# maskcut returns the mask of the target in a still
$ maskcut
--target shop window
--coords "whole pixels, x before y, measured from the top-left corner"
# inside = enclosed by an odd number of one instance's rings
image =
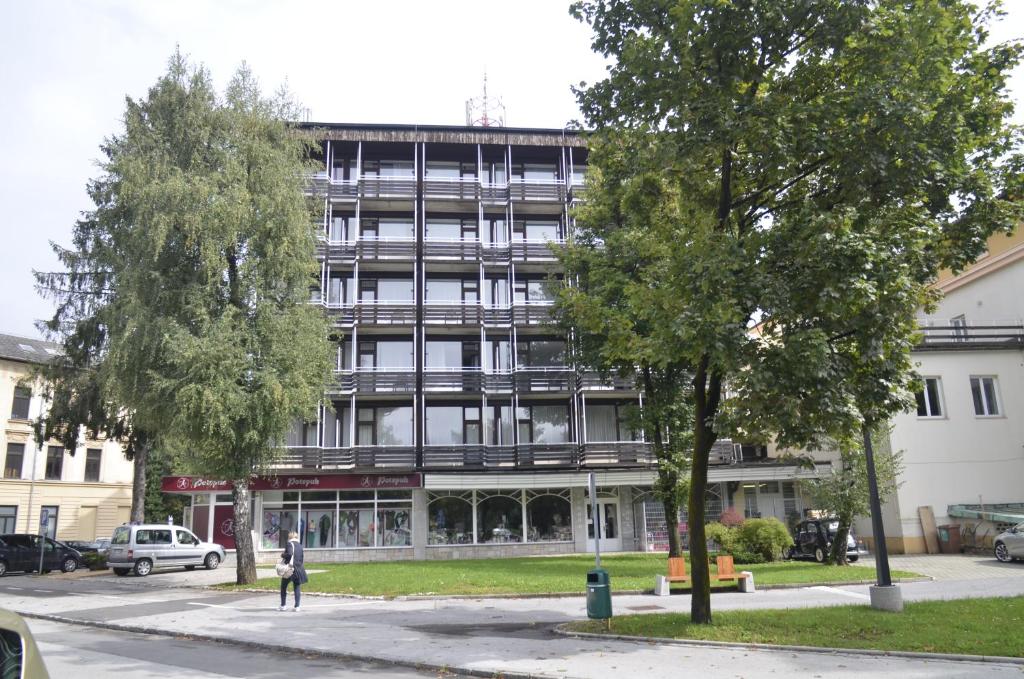
[[[472,492],[458,495],[435,496],[430,502],[428,512],[428,544],[469,544],[473,542],[472,503]]]
[[[527,525],[527,540],[531,542],[572,541],[571,512],[571,506],[567,490],[556,493],[549,491],[527,491],[528,498],[526,507]]]
[[[299,515],[297,511],[286,509],[264,509],[261,542],[261,548],[265,550],[284,548],[288,541],[288,534],[292,531],[298,532],[299,522]],[[204,520],[201,526],[196,523],[194,518],[193,530],[198,534],[200,527],[204,533],[206,529],[205,522],[206,512],[202,512]],[[194,513],[194,517],[198,517],[198,513]]]
[[[522,507],[518,493],[508,492],[489,495],[478,493],[477,514],[478,535],[476,540],[480,543],[499,543],[522,542]]]
[[[408,508],[389,508],[378,508],[377,517],[377,545],[386,547],[407,546],[412,544],[411,533],[410,512]]]

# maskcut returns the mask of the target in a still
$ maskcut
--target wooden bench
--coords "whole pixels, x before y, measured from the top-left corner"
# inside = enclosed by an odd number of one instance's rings
[[[752,574],[748,572],[736,572],[733,557],[729,555],[716,556],[717,573],[709,574],[710,581],[735,581],[740,591],[753,592],[753,583]],[[668,562],[668,575],[656,575],[655,595],[668,595],[671,582],[689,582],[693,578],[686,572],[686,565],[684,557],[669,557]]]

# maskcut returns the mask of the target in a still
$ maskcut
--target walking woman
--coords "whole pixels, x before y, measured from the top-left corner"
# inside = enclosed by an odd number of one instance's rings
[[[286,563],[290,563],[293,567],[292,575],[288,578],[281,578],[281,585],[280,589],[281,601],[280,611],[286,610],[287,589],[290,581],[293,585],[295,605],[293,611],[300,612],[301,585],[308,582],[308,577],[304,567],[304,551],[299,539],[299,535],[295,532],[289,532],[289,539],[282,557]]]

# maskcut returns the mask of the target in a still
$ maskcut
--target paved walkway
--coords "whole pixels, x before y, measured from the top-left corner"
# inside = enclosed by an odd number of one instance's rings
[[[929,576],[939,580],[959,580],[1009,577],[1024,578],[1024,563],[1000,563],[991,555],[957,555],[889,555],[890,568],[914,572]],[[863,560],[865,565],[874,566],[873,556]]]
[[[302,613],[277,612],[277,595],[174,588],[139,586],[139,582],[158,583],[157,577],[141,578],[88,577],[64,580],[12,575],[0,581],[0,594],[5,606],[23,613],[61,616],[69,620],[179,636],[184,634],[222,641],[434,667],[456,668],[466,674],[583,678],[604,678],[614,674],[649,679],[677,679],[680,673],[698,672],[705,677],[754,679],[787,676],[912,679],[928,677],[1024,677],[1021,665],[866,656],[840,652],[825,653],[644,643],[618,640],[564,638],[553,633],[555,624],[586,617],[584,598],[379,600],[304,596]],[[751,594],[715,593],[712,604],[716,610],[743,608],[785,608],[867,603],[867,586],[822,587],[764,590]],[[901,587],[907,600],[1024,595],[1024,578],[996,568],[997,577],[906,583]],[[662,597],[647,595],[616,595],[612,604],[617,614],[689,610],[689,595]],[[953,567],[972,568],[967,562],[953,562]]]

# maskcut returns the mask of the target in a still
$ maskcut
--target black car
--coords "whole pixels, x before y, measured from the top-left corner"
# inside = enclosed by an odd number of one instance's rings
[[[42,572],[46,573],[59,568],[63,572],[72,572],[82,564],[82,556],[80,552],[58,541],[32,534],[0,534],[0,577],[10,571],[23,571],[27,572],[38,571],[40,567],[40,554],[42,550]],[[45,540],[41,548],[40,539]]]
[[[824,562],[832,546],[832,543],[838,529],[839,522],[834,519],[807,519],[800,522],[797,526],[794,538],[794,545],[790,548],[788,556],[792,559],[811,558],[820,563]],[[856,541],[851,531],[847,536],[847,561],[852,562],[858,561],[859,555]]]
[[[109,550],[110,544],[110,538],[104,538],[93,541],[65,541],[64,544],[73,549],[83,554],[90,553],[105,553]]]

